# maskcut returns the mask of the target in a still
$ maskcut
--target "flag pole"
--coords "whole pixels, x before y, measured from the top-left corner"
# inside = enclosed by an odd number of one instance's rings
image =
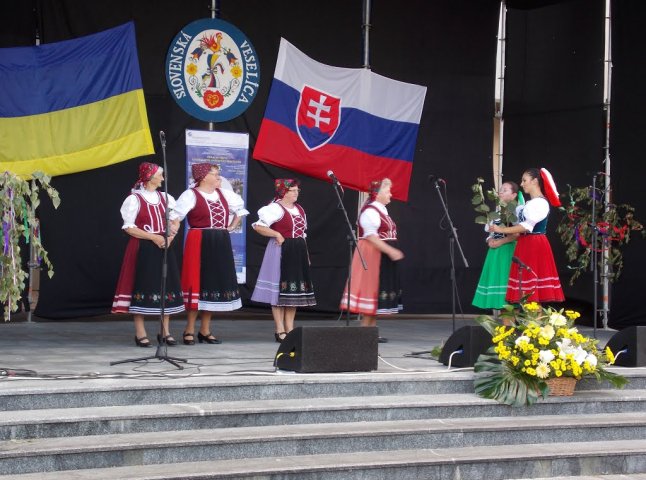
[[[369,70],[371,69],[370,62],[370,48],[371,8],[372,0],[363,0],[362,23],[362,68]],[[357,213],[357,219],[360,214],[360,210],[367,199],[368,194],[360,191],[358,196]]]
[[[210,5],[209,9],[211,12],[211,19],[220,18],[220,0],[211,0],[211,7]],[[214,128],[214,122],[208,122],[208,130],[213,132]]]

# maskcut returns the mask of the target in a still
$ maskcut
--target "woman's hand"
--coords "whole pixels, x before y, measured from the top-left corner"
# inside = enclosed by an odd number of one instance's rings
[[[392,261],[398,261],[404,258],[404,255],[402,251],[398,249],[394,248],[393,247],[391,252],[390,250],[387,254]]]
[[[279,246],[283,244],[285,240],[285,238],[281,235],[283,234],[277,233],[278,234],[274,237]]]
[[[489,248],[497,248],[499,247],[504,243],[500,240],[502,239],[496,239],[492,238],[487,241]]]

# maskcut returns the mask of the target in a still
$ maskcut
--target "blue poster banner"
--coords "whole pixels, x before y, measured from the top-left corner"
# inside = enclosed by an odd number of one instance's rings
[[[191,174],[191,166],[196,163],[202,163],[207,162],[219,165],[222,179],[222,188],[232,190],[243,198],[246,206],[247,198],[247,189],[249,138],[248,133],[239,133],[193,130],[186,129],[186,167],[187,189],[192,181]],[[231,233],[231,239],[238,283],[246,283],[246,238],[245,217],[237,229]]]

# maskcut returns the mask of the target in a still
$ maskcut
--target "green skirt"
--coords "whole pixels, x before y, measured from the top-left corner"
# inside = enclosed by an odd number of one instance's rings
[[[472,303],[475,306],[484,309],[500,309],[507,303],[505,299],[511,264],[516,242],[509,242],[497,248],[489,248],[474,297]]]

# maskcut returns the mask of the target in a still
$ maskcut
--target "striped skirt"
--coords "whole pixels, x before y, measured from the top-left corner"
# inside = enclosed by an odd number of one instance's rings
[[[242,307],[229,231],[225,229],[190,229],[186,239],[181,281],[184,303],[187,310],[220,311],[232,311]]]
[[[113,302],[111,313],[127,313],[145,315],[159,315],[161,311],[161,291],[162,265],[164,250],[159,248],[151,241],[130,237],[125,252]],[[169,315],[179,313],[184,311],[181,292],[178,267],[172,244],[168,250],[167,261],[167,275],[165,289],[164,313]]]
[[[272,237],[267,245],[257,281],[251,300],[256,302],[267,303],[273,306],[311,306],[316,305],[316,301],[309,266],[309,256],[304,238],[287,238],[281,247]]]
[[[381,253],[370,241],[362,239],[357,243],[367,265],[367,271],[363,268],[360,257],[355,250],[352,263],[349,307],[351,313],[360,313],[368,315],[383,315],[399,313],[403,308],[402,301],[402,293],[397,262],[393,262],[388,256]],[[347,283],[340,304],[340,310],[348,310],[348,291]],[[390,245],[397,248],[397,241],[387,241]]]

